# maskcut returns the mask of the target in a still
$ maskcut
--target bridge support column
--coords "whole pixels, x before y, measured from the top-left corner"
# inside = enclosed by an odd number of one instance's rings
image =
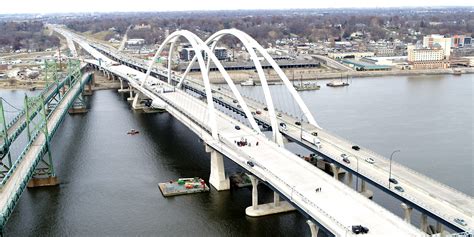
[[[402,203],[401,206],[404,210],[404,218],[405,222],[410,223],[411,223],[411,216],[413,208],[404,203]]]
[[[446,235],[444,231],[444,226],[439,222],[437,222],[436,225],[436,232],[440,234],[440,237],[445,237]]]
[[[289,202],[285,201],[280,201],[277,193],[274,193],[274,202],[265,204],[258,204],[258,185],[259,181],[256,177],[252,175],[248,175],[251,181],[252,185],[252,206],[245,208],[246,215],[253,217],[263,216],[268,215],[282,213],[290,211],[294,211],[295,209]]]
[[[134,97],[133,93],[134,91],[133,92],[133,87],[131,87],[130,83],[129,85],[129,98],[126,99],[129,101],[133,101]]]
[[[353,174],[348,172],[346,177],[346,181],[345,179],[347,185],[350,186],[352,185],[353,179]]]
[[[279,197],[278,193],[274,192],[273,196],[274,194],[274,206],[276,207],[280,205],[280,195]]]
[[[361,180],[361,189],[360,193],[364,196],[370,199],[374,198],[373,197],[373,191],[367,189],[366,182],[367,181]]]
[[[143,109],[143,105],[141,103],[140,105],[141,99],[141,93],[139,92],[137,93],[136,94],[134,98],[133,97],[132,108],[135,110],[139,110]]]
[[[319,227],[316,225],[310,220],[308,220],[307,223],[309,225],[311,234],[311,237],[317,237],[319,231]]]
[[[337,167],[334,163],[330,163],[331,171],[333,173],[333,177],[338,180],[342,180],[340,178],[340,174],[346,175],[343,173],[341,173],[340,168],[341,167]]]
[[[228,190],[230,189],[230,181],[228,177],[226,177],[224,163],[222,154],[215,150],[213,148],[206,145],[206,152],[209,152],[211,157],[211,168],[209,182],[213,187],[219,191]]]
[[[420,229],[420,230],[426,233],[427,231],[428,226],[428,222],[427,215],[423,213],[421,214]]]

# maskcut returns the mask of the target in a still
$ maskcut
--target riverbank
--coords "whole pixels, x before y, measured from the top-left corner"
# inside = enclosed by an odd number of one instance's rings
[[[292,70],[284,70],[285,73],[291,81],[310,80],[330,79],[349,78],[372,77],[397,76],[433,75],[450,75],[454,74],[453,69],[437,69],[415,70],[401,70],[379,71],[351,71],[329,72],[316,69],[296,69]],[[234,82],[242,82],[252,78],[256,81],[258,81],[258,75],[253,71],[228,71],[228,73]],[[210,82],[217,84],[221,84],[225,82],[221,75],[216,72],[212,72],[210,75]],[[266,73],[267,80],[271,82],[280,81],[279,77],[273,72],[265,71]],[[463,74],[474,74],[474,68],[461,68]],[[200,72],[189,73],[191,77],[200,77]]]
[[[46,84],[44,80],[29,81],[13,79],[4,80],[0,81],[0,89],[13,90],[41,90],[45,88]],[[92,89],[94,90],[98,90],[119,89],[120,87],[120,83],[117,79],[116,81],[110,80],[103,76],[99,73],[94,73],[94,79],[95,83]]]

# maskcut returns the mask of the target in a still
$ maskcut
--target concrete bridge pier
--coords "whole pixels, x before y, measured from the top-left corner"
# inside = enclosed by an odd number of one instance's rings
[[[280,201],[280,196],[276,193],[274,193],[274,199],[273,203],[258,204],[258,186],[259,180],[254,176],[248,174],[252,184],[252,206],[245,208],[246,215],[253,217],[257,217],[262,216],[287,212],[296,210],[289,202],[285,201]]]
[[[219,191],[229,190],[230,188],[230,182],[229,177],[226,177],[224,163],[222,154],[215,150],[211,147],[207,145],[206,146],[206,152],[210,153],[211,159],[211,168],[209,182],[213,187]]]
[[[310,220],[307,220],[307,224],[309,225],[311,234],[311,237],[317,237],[319,231],[319,227]]]
[[[133,101],[134,97],[134,91],[133,87],[129,84],[129,98],[128,96],[127,101]]]
[[[59,185],[59,181],[57,177],[58,176],[49,176],[51,177],[41,178],[36,178],[34,177],[30,179],[27,185],[28,188],[43,187],[54,186]]]
[[[401,206],[404,210],[404,218],[405,222],[410,223],[411,223],[411,216],[413,209],[413,208],[404,203],[402,203]]]
[[[346,179],[345,180],[347,185],[350,187],[352,186],[353,178],[353,174],[349,172],[348,172],[346,176]]]
[[[82,94],[85,96],[92,96],[93,92],[92,88],[95,84],[94,74],[91,74],[91,79],[84,88]]]
[[[368,189],[367,188],[366,182],[365,180],[361,180],[361,189],[360,193],[364,196],[370,199],[374,198],[373,197],[373,191],[372,191]]]
[[[330,163],[331,171],[333,175],[334,178],[340,181],[345,178],[345,172],[340,170],[340,167],[337,167],[334,163]]]
[[[145,107],[140,103],[142,99],[142,96],[140,92],[137,92],[134,98],[133,99],[132,104],[132,108],[135,110],[141,110]]]
[[[428,219],[426,214],[422,213],[421,215],[420,226],[420,230],[426,233],[428,229]]]

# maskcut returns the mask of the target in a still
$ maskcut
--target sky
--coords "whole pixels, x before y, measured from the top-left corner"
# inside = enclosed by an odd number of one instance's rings
[[[118,11],[122,12],[139,11],[179,11],[202,10],[226,10],[249,9],[277,9],[300,8],[352,8],[395,7],[414,7],[465,6],[474,7],[474,0],[367,0],[295,0],[235,0],[231,1],[225,0],[0,0],[0,14],[23,13],[54,13],[77,12],[114,12]]]

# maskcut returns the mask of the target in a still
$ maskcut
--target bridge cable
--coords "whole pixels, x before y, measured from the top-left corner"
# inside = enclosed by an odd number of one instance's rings
[[[1,101],[2,100],[7,104],[16,110],[16,112],[23,110],[18,108],[17,107],[10,103],[5,99],[2,97],[0,97]],[[11,111],[4,110],[4,111],[9,112]]]

